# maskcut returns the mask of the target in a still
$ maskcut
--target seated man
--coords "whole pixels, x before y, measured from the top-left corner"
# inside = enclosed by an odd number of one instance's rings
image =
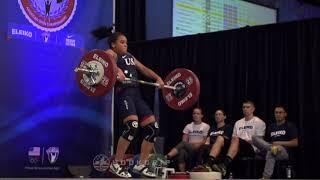
[[[236,122],[234,126],[233,131],[231,143],[226,157],[223,163],[211,165],[213,170],[221,172],[223,176],[225,176],[228,168],[232,161],[237,155],[241,157],[255,157],[255,153],[257,149],[252,143],[252,136],[263,137],[264,135],[266,126],[264,122],[259,118],[254,115],[255,107],[253,101],[244,101],[242,108],[244,117]]]
[[[286,120],[287,114],[286,110],[285,110],[284,106],[276,106],[274,111],[274,115],[277,122],[271,124],[268,128],[266,134],[266,142],[262,138],[256,137],[252,137],[253,144],[260,149],[266,152],[266,161],[263,174],[263,178],[268,179],[272,176],[276,160],[284,160],[289,159],[289,153],[292,148],[298,146],[298,140],[297,129],[294,124],[291,123]]]
[[[198,154],[197,163],[198,166],[193,170],[196,171],[201,171],[206,170],[202,168],[205,168],[210,171],[211,170],[211,166],[216,163],[216,160],[218,156],[222,154],[225,155],[227,152],[228,148],[230,144],[232,132],[232,126],[225,124],[226,115],[224,111],[221,109],[219,109],[215,111],[215,123],[216,125],[212,127],[206,141],[206,144],[201,146]],[[202,164],[204,165],[199,165]]]
[[[186,162],[190,162],[191,161],[191,157],[193,157],[199,148],[199,147],[205,143],[208,132],[210,128],[210,126],[206,123],[202,122],[203,114],[202,109],[198,107],[193,109],[193,115],[192,113],[193,121],[192,123],[186,125],[183,131],[183,134],[182,141],[171,150],[166,156],[167,159],[171,159],[177,155],[176,159],[178,164],[179,171],[184,172],[186,171]]]

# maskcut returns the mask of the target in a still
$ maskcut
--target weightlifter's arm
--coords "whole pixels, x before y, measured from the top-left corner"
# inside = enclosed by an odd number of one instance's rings
[[[162,79],[162,78],[149,68],[145,66],[135,58],[135,64],[137,68],[141,73],[147,77],[148,77],[155,80],[160,86],[160,88],[163,88],[164,84],[163,80]]]
[[[126,77],[125,76],[122,70],[118,67],[117,68],[117,79],[118,81],[122,81],[125,80]],[[117,54],[111,49],[107,49],[109,50],[104,51],[111,56],[113,61],[114,61],[116,65],[117,58]]]

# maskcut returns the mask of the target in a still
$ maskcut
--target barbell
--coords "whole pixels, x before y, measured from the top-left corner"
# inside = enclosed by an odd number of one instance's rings
[[[115,62],[111,59],[110,55],[106,53],[102,50],[95,49],[85,54],[81,59],[80,63],[74,70],[76,73],[76,80],[81,92],[88,96],[101,96],[105,95],[110,92],[115,85],[117,78],[117,68]],[[168,74],[164,80],[164,87],[162,90],[162,95],[167,105],[172,108],[176,110],[184,110],[189,108],[195,104],[198,100],[200,93],[200,82],[197,76],[190,70],[183,68],[177,68]],[[148,85],[157,87],[161,86],[157,83],[151,82],[130,78],[125,78],[124,82],[125,81],[129,81],[138,83],[144,85]]]

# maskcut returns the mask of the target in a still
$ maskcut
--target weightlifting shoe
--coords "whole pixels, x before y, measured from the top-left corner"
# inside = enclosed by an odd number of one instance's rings
[[[148,167],[146,165],[142,164],[138,165],[138,164],[134,166],[132,172],[136,174],[139,174],[141,176],[151,178],[155,178],[156,176],[156,174],[154,172],[150,171]]]
[[[128,171],[126,168],[122,167],[116,162],[112,162],[110,165],[109,171],[117,176],[121,177],[122,178],[131,178],[132,176]]]
[[[222,163],[220,164],[213,164],[211,168],[212,168],[213,171],[221,172],[223,178],[224,176],[225,178],[227,171],[227,170],[226,166]]]

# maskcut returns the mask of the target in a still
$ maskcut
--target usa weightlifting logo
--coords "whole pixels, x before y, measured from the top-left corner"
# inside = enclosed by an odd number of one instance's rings
[[[67,26],[72,19],[75,13],[77,4],[77,0],[17,0],[23,13],[30,23],[39,29],[44,31],[53,32],[58,31],[62,29]]]

